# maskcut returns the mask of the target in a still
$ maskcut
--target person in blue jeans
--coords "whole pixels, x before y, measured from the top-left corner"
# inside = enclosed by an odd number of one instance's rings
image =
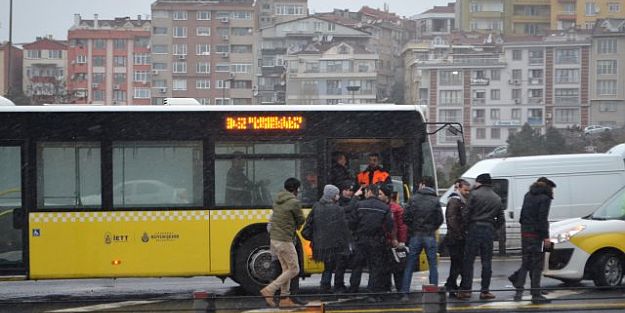
[[[428,262],[429,270],[429,282],[434,285],[438,285],[437,254],[437,243],[435,235],[436,230],[440,227],[444,220],[442,211],[436,191],[434,188],[434,181],[432,177],[425,176],[420,180],[418,190],[408,204],[404,213],[404,222],[409,227],[410,238],[408,247],[409,253],[403,278],[401,291],[403,294],[402,301],[409,300],[408,293],[409,295],[413,273],[421,251],[425,250]]]

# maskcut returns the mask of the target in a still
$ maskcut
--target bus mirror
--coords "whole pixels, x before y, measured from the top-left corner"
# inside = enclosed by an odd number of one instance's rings
[[[463,140],[457,140],[457,147],[458,151],[459,163],[461,166],[465,166],[466,164],[466,152],[465,145]]]
[[[15,210],[14,208],[12,212],[13,220],[13,228],[16,229],[21,229],[23,226],[24,225],[23,220],[24,215],[23,214],[23,209],[17,208]]]

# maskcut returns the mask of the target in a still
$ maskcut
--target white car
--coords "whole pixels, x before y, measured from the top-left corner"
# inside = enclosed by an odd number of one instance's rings
[[[186,189],[182,188],[176,188],[157,180],[134,180],[114,185],[113,192],[114,197],[113,201],[115,206],[148,206],[155,205],[160,206],[177,204],[177,205],[190,203],[189,195]],[[84,196],[81,200],[83,205],[99,205],[101,200],[101,195],[94,195]]]
[[[493,158],[504,157],[508,155],[508,147],[507,145],[503,145],[495,148],[494,150],[487,154],[487,158]]]
[[[610,127],[598,125],[591,125],[584,128],[584,134],[588,135],[591,134],[602,133],[611,131],[613,129]]]

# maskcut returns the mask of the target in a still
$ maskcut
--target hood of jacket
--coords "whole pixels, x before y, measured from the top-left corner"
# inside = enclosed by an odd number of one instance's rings
[[[276,204],[283,204],[290,200],[296,199],[295,195],[292,193],[285,190],[278,192],[276,199]]]
[[[529,192],[534,195],[537,195],[544,194],[553,199],[553,193],[552,188],[547,185],[546,183],[540,182],[534,182],[530,187],[530,188]]]
[[[425,195],[429,195],[438,196],[436,192],[433,188],[429,187],[421,187],[417,192]]]

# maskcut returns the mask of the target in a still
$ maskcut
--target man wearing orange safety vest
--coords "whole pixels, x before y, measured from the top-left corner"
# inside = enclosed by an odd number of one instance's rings
[[[363,171],[359,173],[357,177],[359,185],[364,186],[368,186],[372,184],[383,183],[390,183],[391,179],[390,174],[379,166],[380,158],[379,153],[372,153],[368,155],[368,167]]]

